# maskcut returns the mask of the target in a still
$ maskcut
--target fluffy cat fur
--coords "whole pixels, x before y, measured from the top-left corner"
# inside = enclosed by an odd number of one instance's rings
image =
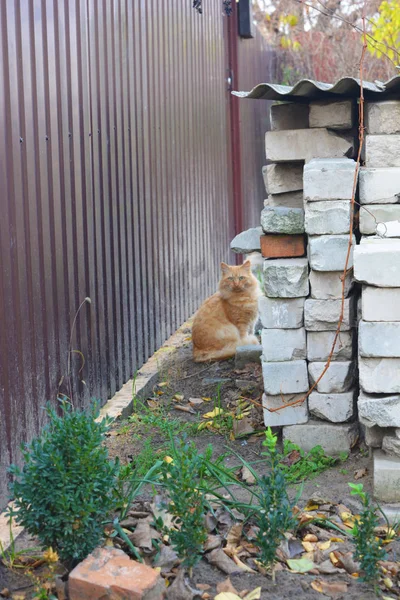
[[[227,359],[235,355],[237,345],[259,344],[254,334],[254,327],[258,313],[258,297],[260,293],[258,281],[251,271],[251,262],[247,260],[242,266],[231,266],[221,263],[222,276],[219,285],[219,290],[202,304],[195,316],[192,329],[193,357],[195,362],[202,362]]]

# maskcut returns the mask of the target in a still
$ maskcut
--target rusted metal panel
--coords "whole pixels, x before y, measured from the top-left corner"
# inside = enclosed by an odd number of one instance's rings
[[[219,3],[209,3],[203,15],[198,15],[187,0],[164,2],[157,0],[3,0],[0,4],[0,202],[1,208],[0,231],[0,506],[6,501],[5,469],[10,462],[20,460],[19,445],[40,431],[45,401],[55,402],[61,378],[67,374],[70,338],[75,312],[86,296],[90,298],[77,317],[70,348],[83,352],[70,354],[73,376],[72,392],[75,403],[85,407],[93,396],[105,402],[216,287],[220,260],[229,260],[229,241],[234,235],[226,111],[229,101],[226,79],[227,60],[224,37],[224,19]],[[65,378],[60,389],[69,390]],[[78,378],[84,354],[86,362]]]

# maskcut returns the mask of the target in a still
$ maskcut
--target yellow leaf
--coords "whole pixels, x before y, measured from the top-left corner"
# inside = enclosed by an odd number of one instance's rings
[[[259,600],[261,597],[261,592],[262,588],[260,587],[255,588],[255,589],[245,596],[243,600]]]
[[[330,548],[331,542],[329,539],[328,541],[316,544],[320,550],[326,550]]]
[[[303,539],[304,542],[318,542],[318,539],[316,535],[312,534],[307,534]]]
[[[216,407],[214,410],[205,414],[203,414],[203,418],[207,418],[207,419],[216,417],[223,414],[224,410],[222,408]]]
[[[173,463],[173,458],[169,456],[165,456],[163,460],[168,464]]]
[[[304,541],[303,540],[302,545],[306,551],[307,552],[313,552],[314,550],[314,545],[310,542]]]
[[[231,592],[222,592],[215,596],[214,600],[241,600],[240,596]]]
[[[296,26],[298,22],[298,18],[296,15],[290,14],[289,14],[287,18],[287,23],[292,27]]]
[[[387,589],[391,589],[393,586],[394,585],[391,579],[387,577],[383,579],[383,582],[385,586]]]
[[[239,568],[246,572],[254,574],[257,572],[251,568],[240,560],[235,554],[232,558]]]
[[[321,581],[319,581],[316,580],[311,583],[311,587],[316,591],[320,593],[324,592],[322,586]]]
[[[168,383],[167,381],[164,381],[159,383],[156,385],[159,387],[165,387],[169,384]]]
[[[308,558],[304,558],[297,559],[287,559],[287,563],[291,571],[295,573],[305,573],[313,569],[315,566],[314,562]]]
[[[199,431],[200,431],[206,428],[208,424],[207,422],[202,422],[204,423],[200,423],[197,429]]]
[[[330,538],[331,543],[332,542],[339,543],[344,543],[344,540],[341,538],[337,537],[334,537]]]
[[[334,552],[331,552],[329,555],[329,557],[333,565],[336,566],[339,562],[339,561],[335,555]]]
[[[182,394],[178,394],[178,393],[174,395],[173,398],[174,399],[178,401],[182,401],[184,399],[184,395]]]
[[[305,508],[304,510],[307,511],[313,511],[318,510],[319,506],[317,504],[313,503],[308,503]]]
[[[205,402],[210,402],[212,398],[210,397],[202,397],[202,400]]]

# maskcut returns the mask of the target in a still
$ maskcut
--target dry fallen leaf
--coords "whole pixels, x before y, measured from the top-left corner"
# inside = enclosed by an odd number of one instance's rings
[[[166,596],[167,600],[193,600],[197,598],[201,598],[201,594],[200,590],[192,588],[188,580],[185,575],[185,571],[182,569],[180,569],[175,580],[171,586],[167,590]]]
[[[243,528],[243,524],[241,522],[240,524],[236,524],[231,527],[227,535],[227,544],[230,545],[239,545],[242,535]]]
[[[256,480],[255,476],[253,474],[247,466],[243,466],[241,470],[241,474],[242,480],[246,482],[247,484],[251,485],[255,484]]]
[[[145,549],[152,550],[152,529],[147,521],[139,521],[134,532],[128,536],[131,541],[132,541],[135,546]]]
[[[238,595],[237,591],[234,587],[229,578],[227,578],[227,579],[217,584],[216,589],[218,593],[228,592],[231,593]]]
[[[189,398],[189,401],[188,401],[190,404],[195,406],[203,403],[204,401],[204,399],[202,398]]]
[[[303,541],[308,542],[318,542],[318,537],[316,535],[312,534],[307,534],[303,539]]]
[[[289,559],[286,561],[288,565],[290,570],[295,573],[305,573],[315,568],[314,562],[308,558],[304,558],[297,559]]]
[[[367,474],[367,470],[366,468],[362,468],[357,470],[356,470],[354,474],[354,479],[357,480],[363,477]]]
[[[230,559],[220,547],[210,552],[205,555],[208,561],[213,565],[217,567],[222,571],[227,574],[231,574],[240,572],[241,570],[235,563],[231,558]]]
[[[224,410],[223,409],[219,407],[215,407],[213,411],[208,412],[204,414],[203,413],[203,418],[210,419],[214,418],[223,414],[224,412]]]
[[[178,393],[173,396],[173,399],[179,402],[183,400],[184,399],[184,395]]]
[[[311,587],[316,591],[322,593],[331,597],[331,598],[335,598],[341,596],[347,592],[347,583],[343,582],[328,582],[320,580],[316,580],[311,583]]]
[[[241,561],[238,557],[239,556],[234,555],[233,558],[234,562],[239,566],[241,570],[246,572],[255,574],[257,572]]]
[[[196,414],[196,412],[191,406],[187,406],[175,405],[173,408],[180,411],[193,414]]]
[[[212,587],[208,584],[205,584],[197,583],[196,586],[199,590],[203,591],[207,591]]]
[[[244,596],[243,600],[259,600],[261,597],[261,592],[262,588],[260,587],[255,588],[255,589]]]

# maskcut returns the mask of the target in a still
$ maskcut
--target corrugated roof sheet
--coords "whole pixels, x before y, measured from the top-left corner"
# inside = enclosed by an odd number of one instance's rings
[[[261,83],[256,86],[249,92],[245,92],[233,91],[232,94],[240,98],[262,99],[269,100],[286,100],[304,102],[311,100],[320,100],[343,97],[359,97],[360,93],[360,80],[355,78],[345,77],[333,84],[304,79],[292,86],[268,83]],[[385,83],[377,82],[373,83],[369,82],[363,82],[364,96],[366,100],[381,100],[389,98],[400,98],[400,76],[396,76]]]

